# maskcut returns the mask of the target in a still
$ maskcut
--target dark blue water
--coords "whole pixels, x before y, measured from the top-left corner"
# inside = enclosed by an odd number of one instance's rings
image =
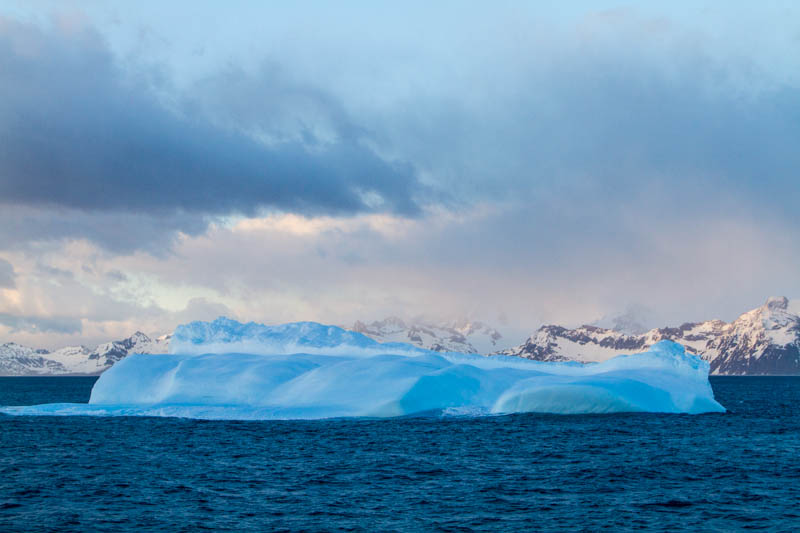
[[[16,417],[0,415],[0,531],[241,530],[592,530],[742,530],[792,531],[800,529],[800,378],[711,378],[716,396],[731,412],[698,416],[645,414],[569,416],[528,415],[476,418],[423,417],[398,419],[275,422],[200,421],[157,418]],[[0,405],[87,401],[94,378],[0,378]]]

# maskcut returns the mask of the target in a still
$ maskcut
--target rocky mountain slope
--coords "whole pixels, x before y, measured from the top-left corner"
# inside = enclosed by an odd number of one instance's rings
[[[357,322],[349,329],[381,342],[402,342],[430,350],[488,354],[493,353],[544,361],[600,362],[620,354],[640,353],[660,340],[668,339],[683,344],[689,352],[697,354],[709,362],[712,374],[759,375],[800,374],[800,301],[790,301],[784,297],[769,298],[764,305],[743,314],[731,323],[715,320],[654,329],[638,334],[589,325],[571,329],[555,325],[543,325],[521,345],[497,352],[503,339],[498,331],[480,322],[458,321],[436,324],[420,320],[407,322],[395,317],[369,323]],[[172,335],[152,338],[138,331],[129,338],[92,347],[74,346],[51,351],[31,348],[12,343],[0,344],[0,375],[36,375],[99,374],[130,353],[167,353]]]
[[[741,375],[763,375],[800,374],[800,302],[774,296],[761,306],[743,314],[731,323],[715,320],[696,323],[686,323],[678,327],[656,328],[642,334],[634,335],[595,326],[583,326],[571,329],[553,325],[541,326],[524,344],[498,353],[545,361],[562,361],[599,362],[619,354],[637,353],[661,340],[668,339],[682,344],[690,351],[709,361],[712,374]]]
[[[72,346],[52,351],[31,348],[14,343],[0,344],[0,375],[63,375],[72,374],[87,375],[98,374],[109,368],[117,361],[132,353],[167,353],[170,336],[166,335],[154,339],[139,331],[130,337],[122,340],[100,344],[96,347]]]
[[[380,342],[403,342],[434,351],[444,351],[487,354],[495,351],[499,348],[498,344],[502,337],[498,331],[483,323],[464,320],[442,323],[433,323],[421,320],[408,322],[396,317],[389,317],[384,320],[367,323],[358,321],[349,329],[363,334]]]
[[[0,344],[0,375],[61,375],[76,374],[89,375],[100,374],[121,359],[132,353],[167,353],[172,335],[151,338],[143,333],[138,332],[126,339],[102,344],[96,347],[74,346],[51,351],[31,348],[14,343]],[[480,322],[459,321],[437,324],[422,321],[406,322],[396,317],[370,323],[356,322],[349,330],[361,333],[379,342],[401,342],[436,351],[450,351],[489,354],[501,347],[498,343],[502,336],[496,330]]]

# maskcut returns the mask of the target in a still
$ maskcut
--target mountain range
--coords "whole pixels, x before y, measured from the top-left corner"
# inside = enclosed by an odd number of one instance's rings
[[[685,323],[676,327],[655,328],[641,333],[632,333],[630,327],[608,328],[592,325],[569,328],[557,325],[543,325],[521,345],[498,351],[503,338],[498,331],[485,323],[464,320],[440,323],[422,320],[405,321],[395,316],[371,323],[357,321],[349,329],[381,342],[402,342],[430,350],[513,356],[548,362],[576,361],[583,363],[600,362],[620,354],[640,353],[660,340],[672,340],[684,345],[688,351],[708,360],[712,374],[731,375],[765,375],[800,374],[800,301],[791,301],[784,297],[768,298],[764,305],[743,314],[730,323],[719,320]],[[167,353],[172,335],[151,337],[139,331],[125,339],[101,344],[95,347],[71,346],[52,351],[31,348],[14,343],[0,344],[0,375],[93,375],[101,373],[131,353]]]
[[[601,327],[586,325],[571,329],[555,325],[542,326],[522,344],[498,353],[542,361],[600,362],[620,354],[631,354],[640,352],[659,341],[667,339],[683,344],[687,350],[708,361],[712,374],[735,375],[767,375],[800,374],[800,301],[791,301],[784,297],[768,298],[764,305],[743,314],[729,324],[720,320],[686,323],[676,327],[655,328],[640,334],[631,334]]]
[[[404,342],[432,351],[488,354],[496,351],[500,348],[498,344],[502,336],[497,330],[481,322],[465,320],[437,323],[420,319],[407,322],[397,317],[390,317],[383,320],[369,323],[357,321],[349,329],[363,334],[380,342]]]
[[[171,335],[164,335],[153,339],[140,331],[125,339],[104,343],[94,347],[78,346],[69,346],[52,351],[41,349],[35,349],[14,343],[0,344],[0,375],[94,375],[99,374],[111,367],[114,363],[133,353],[167,353]]]

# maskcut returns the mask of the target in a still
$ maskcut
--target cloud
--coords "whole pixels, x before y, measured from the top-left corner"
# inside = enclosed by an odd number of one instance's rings
[[[157,256],[168,253],[175,239],[181,234],[194,236],[204,233],[211,218],[203,215],[180,212],[144,213],[123,210],[99,211],[89,211],[72,208],[35,206],[5,205],[0,212],[0,249],[35,248],[43,242],[57,243],[61,241],[87,239],[116,254],[126,254],[138,250],[145,250]]]
[[[0,324],[9,327],[12,334],[21,332],[34,333],[54,333],[73,334],[82,332],[82,324],[80,319],[72,317],[51,317],[19,316],[7,313],[0,312]]]
[[[663,216],[723,216],[736,208],[781,215],[791,224],[800,189],[793,184],[800,157],[791,140],[797,136],[797,90],[761,75],[758,85],[745,76],[747,61],[714,57],[684,30],[659,18],[650,20],[629,9],[587,16],[575,30],[492,43],[492,61],[461,53],[441,72],[441,63],[457,50],[405,45],[411,65],[401,61],[408,83],[395,84],[384,64],[373,78],[366,75],[378,66],[364,45],[339,58],[324,49],[325,37],[309,38],[319,68],[299,67],[292,47],[265,57],[254,71],[231,64],[178,89],[165,72],[122,66],[96,31],[89,28],[42,30],[8,20],[0,25],[0,65],[8,81],[0,90],[0,217],[0,247],[18,247],[42,240],[87,238],[118,254],[143,249],[167,254],[178,235],[200,236],[213,221],[234,213],[258,217],[266,208],[309,216],[349,216],[376,211],[416,217],[429,208],[468,210],[479,204],[509,205],[522,218],[507,217],[510,237],[527,224],[553,224],[564,234],[575,234],[588,225],[595,234],[624,233],[629,205]],[[321,75],[322,66],[339,60],[351,70],[338,76]]]
[[[349,214],[376,209],[412,215],[420,210],[417,201],[420,185],[411,166],[402,162],[389,162],[373,153],[333,103],[310,90],[282,89],[280,78],[261,78],[249,101],[238,103],[244,116],[251,104],[256,115],[262,98],[271,99],[271,108],[283,108],[282,100],[300,94],[319,108],[317,113],[330,117],[333,137],[322,142],[317,132],[303,127],[299,137],[263,140],[270,132],[222,125],[205,113],[197,113],[197,106],[182,113],[161,103],[150,79],[125,72],[118,67],[101,37],[91,29],[64,31],[56,27],[45,31],[6,19],[0,21],[0,71],[4,72],[0,95],[0,196],[2,204],[80,210],[86,212],[146,214],[163,219],[239,213],[251,214],[265,207],[305,213]],[[167,224],[164,231],[174,230],[179,223]],[[377,195],[382,200],[377,204],[370,199]]]
[[[203,297],[190,298],[184,309],[170,316],[170,321],[175,324],[180,324],[198,320],[206,321],[210,321],[222,316],[232,318],[236,318],[236,313],[227,306],[218,302],[215,302]]]
[[[13,265],[6,260],[0,257],[0,288],[15,288],[15,273]]]
[[[690,216],[725,215],[735,208],[780,215],[796,227],[795,207],[800,200],[796,177],[800,154],[791,143],[800,133],[798,121],[800,90],[786,85],[758,87],[737,81],[741,67],[736,60],[724,62],[704,57],[704,50],[678,44],[680,31],[665,38],[669,44],[657,48],[630,38],[627,42],[622,31],[620,46],[597,46],[593,41],[564,44],[551,62],[543,63],[531,48],[528,61],[500,56],[497,63],[507,68],[492,79],[498,88],[470,84],[470,97],[478,102],[443,103],[439,98],[419,98],[415,109],[403,116],[381,117],[392,136],[392,144],[427,174],[436,175],[468,205],[479,200],[528,206],[528,219],[516,220],[516,227],[540,218],[570,234],[575,228],[568,226],[575,215],[590,220],[592,229],[614,233],[625,211],[648,208],[663,216]]]
[[[796,39],[778,39],[767,54],[760,36],[692,16],[689,22],[622,9],[566,20],[542,8],[441,8],[422,18],[406,7],[394,17],[340,14],[310,32],[308,17],[290,7],[270,33],[260,27],[235,39],[230,35],[160,26],[166,36],[157,48],[174,59],[161,70],[139,66],[89,29],[41,30],[7,21],[0,29],[0,66],[8,83],[0,84],[0,233],[0,249],[14,264],[17,290],[2,310],[18,316],[47,316],[52,309],[83,319],[84,334],[100,341],[220,313],[270,322],[310,319],[341,323],[390,315],[472,316],[490,321],[501,312],[511,326],[528,335],[541,321],[578,324],[641,304],[653,309],[653,326],[716,317],[730,319],[774,293],[798,296],[800,153],[794,145],[799,135]],[[207,42],[203,75],[182,77],[172,70],[194,61],[177,42],[180,36]],[[74,278],[54,277],[43,265],[69,270]],[[400,17],[410,17],[418,31],[413,39]],[[218,28],[213,8],[204,15]],[[692,28],[719,33],[717,40]]]
[[[117,269],[113,269],[106,273],[106,278],[112,281],[117,282],[123,282],[128,281],[128,277],[124,273]]]

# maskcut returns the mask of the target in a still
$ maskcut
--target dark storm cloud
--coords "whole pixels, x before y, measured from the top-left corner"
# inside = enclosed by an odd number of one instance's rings
[[[55,206],[91,211],[119,210],[160,215],[178,212],[201,214],[255,213],[259,208],[275,208],[308,214],[323,213],[347,214],[378,209],[411,215],[419,210],[414,197],[419,185],[412,169],[407,164],[386,162],[364,146],[361,138],[339,134],[353,129],[338,112],[332,112],[336,137],[322,144],[311,130],[298,137],[265,144],[254,139],[253,133],[221,126],[203,114],[186,115],[169,111],[158,100],[149,81],[123,74],[115,65],[102,40],[93,31],[43,31],[6,20],[0,22],[0,203],[36,206]],[[317,98],[314,103],[324,108],[330,102]],[[264,99],[275,95],[265,90]],[[380,197],[377,203],[364,199]],[[260,94],[253,94],[255,106]]]
[[[161,213],[144,213],[120,210],[89,211],[77,209],[17,206],[3,206],[0,210],[0,249],[34,248],[37,242],[69,240],[86,238],[114,253],[129,253],[136,250],[146,250],[155,255],[164,255],[168,253],[178,233],[194,236],[204,233],[208,224],[208,216],[183,212]]]
[[[12,264],[6,260],[0,257],[0,288],[15,288],[15,272]]]
[[[232,213],[253,214],[264,206],[306,214],[346,214],[379,210],[411,215],[424,205],[447,202],[447,206],[512,205],[492,223],[458,230],[487,251],[475,260],[489,262],[500,253],[535,263],[568,247],[602,241],[609,253],[647,252],[629,219],[644,215],[653,220],[654,232],[669,234],[671,219],[693,217],[707,219],[737,212],[783,218],[796,226],[797,182],[800,97],[796,88],[753,74],[731,57],[711,59],[700,46],[674,27],[655,27],[624,10],[611,17],[589,17],[589,33],[491,40],[490,63],[470,53],[475,42],[464,39],[463,48],[422,50],[425,43],[402,42],[413,61],[395,79],[376,67],[368,38],[348,57],[327,49],[325,37],[308,36],[316,66],[349,65],[352,72],[331,76],[314,69],[303,77],[291,47],[273,52],[272,61],[253,73],[232,65],[181,90],[168,86],[166,75],[145,80],[117,67],[102,41],[91,31],[42,31],[6,21],[0,31],[0,179],[0,246],[19,246],[45,237],[52,240],[86,237],[112,251],[168,251],[177,233],[200,235],[213,218]],[[419,244],[426,260],[461,261],[456,239]],[[388,163],[368,147],[410,163]],[[24,206],[12,212],[11,202]]]
[[[617,58],[612,50],[594,55],[565,47],[556,66],[530,65],[521,80],[515,75],[516,85],[498,80],[496,99],[504,104],[473,108],[465,125],[465,111],[422,100],[418,111],[393,121],[402,150],[420,167],[452,181],[448,185],[469,198],[489,198],[527,204],[529,214],[519,222],[557,224],[562,232],[581,236],[582,232],[570,227],[572,219],[593,233],[618,232],[618,219],[644,208],[656,209],[658,216],[701,216],[743,207],[749,213],[779,214],[796,223],[796,206],[800,200],[796,169],[800,168],[800,152],[795,145],[800,135],[800,91],[789,86],[771,86],[760,89],[739,86],[731,80],[736,66],[697,62],[694,51],[676,49],[666,64],[646,52]],[[464,126],[454,131],[453,124]]]
[[[80,318],[64,317],[51,317],[19,316],[7,313],[0,312],[0,324],[9,327],[12,334],[20,332],[33,333],[63,333],[67,334],[80,333],[82,330],[82,324]]]

